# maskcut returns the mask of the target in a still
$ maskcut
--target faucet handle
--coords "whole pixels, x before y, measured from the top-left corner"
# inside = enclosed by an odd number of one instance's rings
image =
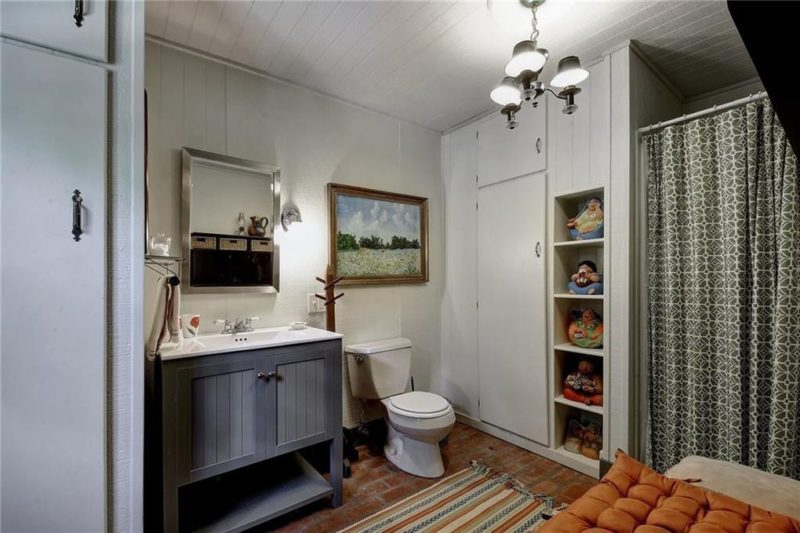
[[[223,329],[220,333],[229,333],[231,330],[232,325],[230,321],[227,319],[218,319],[214,320],[215,325],[216,324],[224,324]]]

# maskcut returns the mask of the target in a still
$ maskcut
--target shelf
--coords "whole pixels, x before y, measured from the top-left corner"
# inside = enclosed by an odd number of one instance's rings
[[[145,262],[181,262],[183,258],[176,256],[162,256],[158,255],[146,254],[145,257]]]
[[[557,248],[584,247],[588,247],[597,248],[604,246],[604,238],[600,238],[596,239],[576,240],[554,242],[553,245]]]
[[[585,405],[585,404],[567,399],[563,395],[559,395],[558,397],[554,398],[554,402],[564,405],[572,407],[593,413],[601,416],[604,414],[602,406],[597,406]]]
[[[331,485],[298,453],[269,461],[245,482],[238,475],[223,476],[223,482],[215,484],[213,478],[203,482],[205,486],[180,505],[186,512],[181,518],[182,525],[181,530],[206,532],[241,531],[255,527],[284,514],[313,502],[330,496],[333,491]]]
[[[565,293],[559,293],[552,295],[557,299],[563,299],[586,300],[603,300],[605,295],[599,295],[595,294],[591,295],[585,295]]]
[[[564,200],[584,199],[591,196],[603,196],[604,192],[604,187],[601,186],[589,189],[579,189],[561,192],[553,195],[554,199],[563,201]]]
[[[554,350],[564,351],[566,352],[582,354],[586,355],[590,355],[598,357],[604,357],[604,348],[582,348],[574,345],[570,343],[561,343],[553,346]]]
[[[582,455],[573,453],[564,449],[563,445],[555,449],[554,452],[564,459],[562,463],[575,470],[596,478],[599,477],[599,472],[600,464],[599,460],[590,459]]]

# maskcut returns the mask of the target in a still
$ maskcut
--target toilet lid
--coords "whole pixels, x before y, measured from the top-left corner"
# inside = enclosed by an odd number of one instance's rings
[[[448,402],[442,397],[434,393],[418,391],[413,391],[392,397],[390,397],[390,404],[394,407],[403,411],[411,413],[429,414],[444,411],[450,407]]]

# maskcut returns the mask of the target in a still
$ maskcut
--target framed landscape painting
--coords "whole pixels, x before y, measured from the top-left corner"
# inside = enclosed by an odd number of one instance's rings
[[[328,186],[329,200],[330,256],[335,275],[342,277],[341,284],[420,283],[428,281],[428,225],[427,198],[392,193],[332,183]]]

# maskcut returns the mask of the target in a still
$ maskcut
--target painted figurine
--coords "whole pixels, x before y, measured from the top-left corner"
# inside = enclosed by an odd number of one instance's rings
[[[594,262],[586,260],[579,263],[577,272],[571,276],[571,280],[568,284],[568,289],[570,294],[603,295],[603,290],[602,275],[597,272],[597,268]]]
[[[590,359],[582,359],[578,364],[577,370],[567,375],[564,382],[563,395],[566,399],[583,403],[589,405],[602,406],[603,402],[603,379],[601,374],[595,372],[594,365]]]
[[[566,225],[569,230],[572,237],[577,240],[598,239],[604,237],[604,213],[603,202],[600,198],[595,196],[588,199],[580,208],[577,216],[568,220]]]
[[[594,310],[590,308],[582,310],[577,310],[570,312],[573,318],[568,327],[568,337],[573,344],[582,348],[598,348],[602,346],[603,342],[603,324],[601,319]]]

